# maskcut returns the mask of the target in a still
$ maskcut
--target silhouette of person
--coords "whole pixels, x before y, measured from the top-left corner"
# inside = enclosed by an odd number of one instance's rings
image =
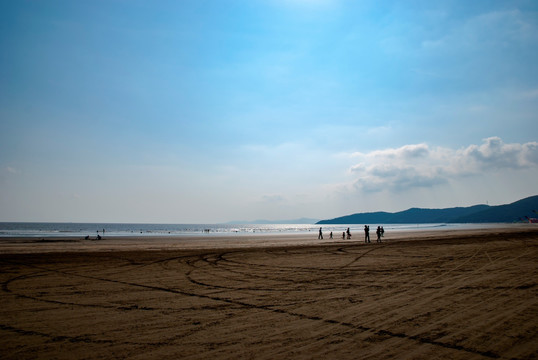
[[[347,235],[347,239],[351,239],[351,237],[350,228],[348,227],[346,231]]]
[[[370,243],[369,228],[369,226],[367,225],[364,226],[365,238],[365,243]]]
[[[381,228],[381,237],[384,237],[384,229],[382,225]]]
[[[378,226],[376,232],[377,238],[377,242],[380,243],[381,241],[381,228],[382,227]]]
[[[319,232],[318,239],[323,239],[322,229],[320,226]]]
[[[331,230],[330,235],[330,239],[333,239],[333,233]]]
[[[346,233],[344,231],[342,234],[342,239],[346,239],[345,238]]]

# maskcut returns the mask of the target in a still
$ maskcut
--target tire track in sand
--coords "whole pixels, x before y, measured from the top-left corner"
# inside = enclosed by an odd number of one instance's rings
[[[300,319],[320,322],[329,325],[336,325],[362,332],[368,332],[374,335],[382,337],[390,337],[404,339],[414,341],[420,343],[461,351],[490,358],[499,358],[500,356],[490,351],[482,351],[477,349],[430,339],[415,335],[410,335],[399,332],[395,332],[385,329],[379,329],[337,320],[308,315],[297,312],[277,308],[271,305],[260,305],[213,295],[208,295],[166,287],[107,278],[97,276],[77,274],[59,270],[52,270],[40,266],[11,262],[17,265],[21,265],[37,269],[46,272],[52,272],[71,277],[76,277],[140,288],[159,292],[163,292],[209,300],[220,302],[249,309],[253,309],[271,312],[275,314],[289,316]],[[5,324],[0,327],[5,330],[30,335],[43,335],[37,332],[28,332],[24,330],[15,328]],[[82,337],[57,337],[55,338],[78,342],[91,342],[92,338]],[[96,339],[97,342],[106,340],[100,340]],[[367,338],[366,341],[372,341]]]

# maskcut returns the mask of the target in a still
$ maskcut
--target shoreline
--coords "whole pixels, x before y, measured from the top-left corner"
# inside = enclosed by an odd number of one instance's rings
[[[77,223],[0,223],[0,238],[41,238],[45,237],[70,238],[83,238],[87,236],[91,239],[95,239],[99,236],[116,237],[190,237],[225,236],[292,235],[304,235],[317,234],[321,226],[325,234],[332,232],[340,234],[348,228],[355,233],[362,233],[364,224],[332,224],[327,225],[307,224],[258,224],[236,225],[231,226],[224,224],[131,224],[127,223],[109,224]],[[379,225],[384,226],[385,230],[390,232],[411,231],[463,229],[481,229],[505,227],[516,227],[528,225],[527,222],[510,223],[432,223],[368,224],[373,230]]]
[[[322,239],[317,240],[316,234],[258,234],[191,236],[187,235],[153,236],[107,236],[100,240],[94,239],[87,240],[73,237],[61,237],[49,236],[37,238],[33,237],[0,237],[0,254],[37,253],[77,252],[145,251],[225,249],[236,249],[297,246],[352,245],[376,245],[376,231],[370,231],[370,244],[364,244],[364,233],[355,232],[350,240],[345,240],[340,237],[328,238],[328,234]],[[486,237],[491,235],[538,234],[538,227],[534,224],[499,224],[498,227],[477,228],[469,229],[423,229],[387,232],[382,239],[382,243],[390,243],[406,241],[429,240],[464,237]]]

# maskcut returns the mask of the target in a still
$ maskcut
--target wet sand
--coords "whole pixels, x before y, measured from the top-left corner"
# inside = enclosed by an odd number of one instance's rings
[[[366,359],[396,358],[401,359],[538,359],[538,226],[511,226],[498,229],[387,234],[383,243],[364,244],[360,235],[352,241],[338,239],[318,241],[311,238],[318,235],[205,238],[120,238],[91,242],[74,239],[3,239],[0,243],[0,280],[2,284],[0,318],[0,357],[10,359],[101,359],[105,358],[154,359],[170,358],[211,359],[249,358],[262,359]]]

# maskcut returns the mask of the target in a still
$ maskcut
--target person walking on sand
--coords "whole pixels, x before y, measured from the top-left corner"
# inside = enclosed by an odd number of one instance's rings
[[[323,239],[322,229],[320,226],[319,232],[318,239]]]
[[[379,225],[376,231],[377,238],[377,242],[380,243],[381,243],[381,228]]]
[[[365,243],[370,243],[369,228],[369,226],[367,225],[364,226],[365,238]]]
[[[333,239],[333,233],[331,230],[330,235],[330,239]]]
[[[351,237],[350,228],[348,227],[346,231],[347,235],[347,239],[351,239]]]
[[[342,234],[342,239],[345,240],[345,234],[346,236],[345,230]]]

